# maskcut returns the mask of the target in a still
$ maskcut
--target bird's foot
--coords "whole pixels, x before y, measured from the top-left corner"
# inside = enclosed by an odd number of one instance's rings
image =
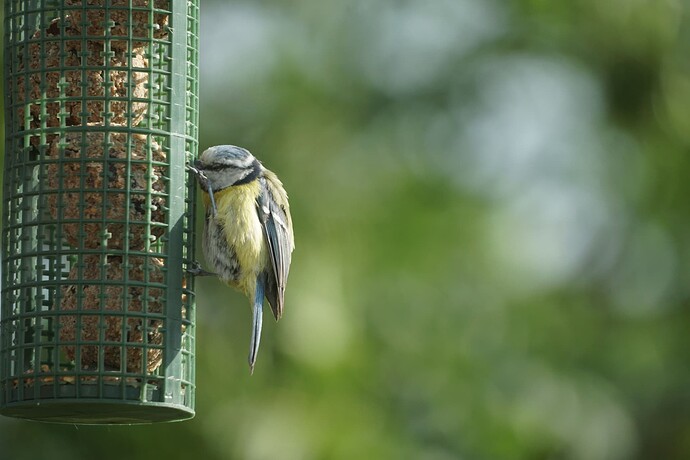
[[[217,274],[203,269],[198,261],[192,261],[189,265],[186,271],[190,274],[194,276],[217,276]]]

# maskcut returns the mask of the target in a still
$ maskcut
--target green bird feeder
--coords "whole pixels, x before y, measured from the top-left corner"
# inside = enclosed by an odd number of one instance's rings
[[[194,183],[185,165],[198,154],[198,0],[5,0],[4,46],[5,130],[0,326],[0,415],[52,422],[102,424],[127,424],[188,419],[194,415],[195,386],[194,361],[195,314],[192,279],[184,270],[194,258],[193,221]]]

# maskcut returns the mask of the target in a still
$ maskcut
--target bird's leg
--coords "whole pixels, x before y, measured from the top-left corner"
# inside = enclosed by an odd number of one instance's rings
[[[217,274],[203,269],[198,261],[191,261],[186,271],[190,274],[194,276],[217,276]]]
[[[260,275],[257,279],[252,311],[252,331],[250,347],[250,351],[248,359],[250,367],[250,374],[253,374],[253,372],[259,349],[262,327],[262,321],[265,281],[265,275]]]

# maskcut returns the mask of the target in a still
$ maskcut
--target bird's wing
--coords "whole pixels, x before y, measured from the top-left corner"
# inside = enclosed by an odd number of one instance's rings
[[[266,292],[273,313],[276,319],[281,319],[284,301],[284,294],[291,261],[291,255],[294,245],[291,218],[286,194],[279,180],[269,171],[265,171],[265,177],[261,178],[261,191],[257,200],[257,210],[262,224],[271,262],[272,273],[269,273]]]

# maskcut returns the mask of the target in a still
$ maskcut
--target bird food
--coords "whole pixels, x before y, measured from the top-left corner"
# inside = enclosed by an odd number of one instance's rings
[[[28,59],[19,61],[19,69],[28,73],[16,78],[19,117],[25,123],[24,101],[33,101],[29,104],[29,122],[27,128],[34,129],[42,127],[42,122],[47,127],[76,126],[88,123],[107,123],[111,125],[138,125],[146,115],[148,104],[140,101],[148,96],[148,61],[144,56],[144,48],[107,50],[104,40],[91,39],[83,40],[72,18],[63,19],[54,19],[43,32],[37,31],[28,43]],[[83,110],[81,97],[86,101],[86,111]],[[83,64],[89,67],[87,71],[79,67]],[[42,97],[48,100],[41,105]]]
[[[108,35],[112,37],[112,47],[118,49],[127,49],[129,41],[133,47],[137,48],[147,45],[151,36],[155,39],[167,39],[169,18],[169,0],[152,0],[135,0],[85,0],[66,0],[65,4],[75,26],[90,36],[99,36]],[[152,14],[153,21],[150,20]]]
[[[146,241],[153,242],[164,233],[166,184],[164,177],[165,167],[160,165],[150,167],[149,160],[164,162],[165,154],[157,143],[143,135],[94,131],[85,133],[77,132],[67,134],[64,145],[57,137],[51,143],[47,158],[57,161],[48,164],[48,208],[52,219],[62,221],[63,238],[71,246],[93,249],[105,246],[117,249],[127,248],[143,250],[146,246]]]
[[[147,372],[153,373],[162,363],[163,325],[163,288],[154,286],[164,283],[161,260],[136,256],[124,257],[103,257],[99,255],[84,256],[83,264],[73,266],[68,276],[68,280],[80,280],[80,284],[75,284],[64,286],[59,306],[61,313],[79,310],[79,315],[60,315],[60,341],[67,344],[64,351],[70,361],[74,361],[81,369],[94,371],[100,369],[101,358],[105,370],[132,373],[142,373],[144,350],[147,350],[145,367]],[[130,284],[125,290],[122,284],[126,281]],[[108,283],[102,284],[104,278]]]

